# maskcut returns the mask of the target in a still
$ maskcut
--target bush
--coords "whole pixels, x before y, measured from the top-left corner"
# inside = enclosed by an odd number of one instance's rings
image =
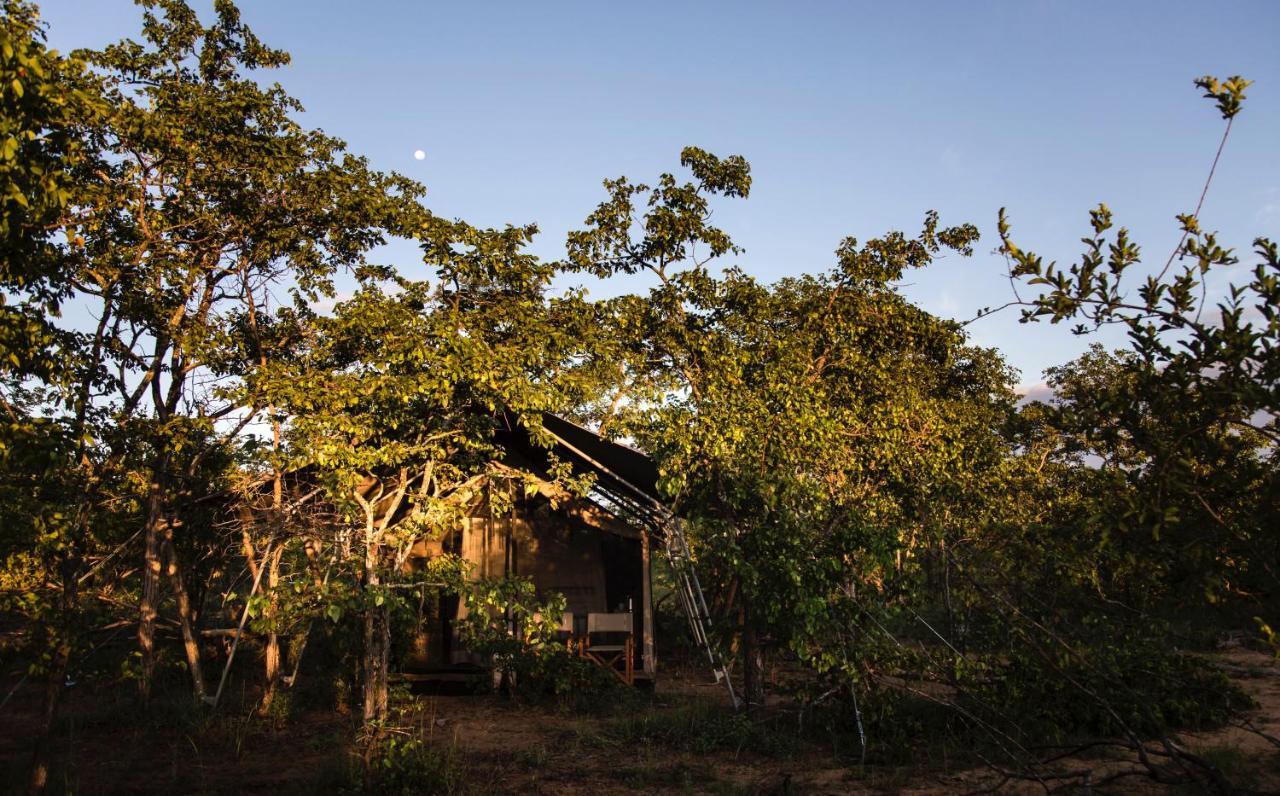
[[[415,739],[406,740],[391,738],[383,746],[378,756],[371,760],[366,773],[366,792],[385,794],[404,794],[408,796],[419,794],[454,794],[464,792],[464,779],[462,769],[452,750],[446,752]]]
[[[1039,656],[1015,648],[1001,676],[976,693],[1018,720],[1022,731],[1035,738],[1063,739],[1085,735],[1116,737],[1130,731],[1148,738],[1181,729],[1199,730],[1223,725],[1238,711],[1250,707],[1253,702],[1220,672],[1201,659],[1149,642],[1092,645],[1049,665]]]
[[[363,760],[354,755],[321,770],[312,784],[311,791],[345,794],[373,794],[415,796],[450,796],[467,792],[463,767],[452,749],[442,750],[415,738],[392,737],[376,742],[367,749]]]
[[[511,693],[535,700],[552,697],[563,706],[574,710],[595,711],[613,705],[625,692],[618,678],[606,669],[572,654],[558,638],[559,620],[566,606],[562,595],[554,594],[540,602],[531,580],[516,577],[497,580],[480,580],[471,584],[468,599],[469,612],[459,625],[468,650],[489,657]]]
[[[620,701],[638,698],[634,691],[625,687],[618,677],[602,666],[574,655],[563,648],[553,647],[526,651],[512,657],[508,664],[512,692],[522,698],[537,702],[551,699],[559,706],[576,712],[599,713],[616,707]]]
[[[614,720],[603,730],[602,737],[607,742],[621,746],[658,747],[697,754],[724,752],[738,753],[745,751],[768,755],[782,754],[795,748],[795,734],[773,732],[767,723],[756,723],[744,713],[732,711],[716,703],[698,700],[684,703],[671,710],[652,710]]]

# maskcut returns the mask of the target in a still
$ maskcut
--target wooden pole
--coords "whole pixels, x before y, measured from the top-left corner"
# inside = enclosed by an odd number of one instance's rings
[[[653,616],[651,574],[651,561],[649,533],[642,531],[641,536],[642,584],[642,670],[652,676],[656,670]]]

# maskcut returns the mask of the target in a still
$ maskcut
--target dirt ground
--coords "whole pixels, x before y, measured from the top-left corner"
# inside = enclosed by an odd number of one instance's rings
[[[1019,779],[1008,780],[986,767],[926,772],[901,768],[842,766],[822,750],[808,749],[791,754],[763,755],[752,752],[703,754],[590,743],[599,721],[516,708],[489,701],[479,704],[469,698],[428,698],[426,708],[441,738],[472,755],[496,792],[563,794],[658,792],[685,793],[794,793],[819,794],[888,793],[910,794],[967,793],[991,789],[1011,793],[1044,793],[1045,784]],[[1242,717],[1239,725],[1182,736],[1183,748],[1216,764],[1231,781],[1247,792],[1280,794],[1280,665],[1269,655],[1243,649],[1215,655],[1214,659],[1259,705]],[[1103,750],[1061,759],[1046,771],[1057,773],[1091,770],[1095,782],[1110,774],[1141,770],[1129,754]],[[666,679],[657,689],[661,704],[678,705],[687,700],[721,699],[720,688],[699,680],[695,673],[683,672],[683,677]],[[1172,789],[1138,775],[1119,779],[1101,790],[1114,793],[1162,793]],[[1077,780],[1045,780],[1048,787],[1072,786]]]
[[[689,707],[726,701],[722,691],[697,670],[665,673],[651,701],[638,701],[618,715],[584,716],[549,707],[521,705],[496,696],[423,695],[410,698],[400,724],[406,733],[419,736],[449,760],[461,776],[467,792],[553,794],[684,793],[891,793],[914,794],[968,792],[994,788],[1009,793],[1045,792],[1044,784],[1003,777],[987,767],[894,768],[848,765],[812,743],[776,749],[689,748],[676,744],[654,745],[629,741],[627,722],[683,714]],[[260,719],[249,708],[255,695],[240,693],[240,704],[217,716],[196,716],[175,706],[141,716],[129,697],[71,686],[67,691],[52,783],[52,792],[97,793],[313,793],[334,791],[349,756],[354,720],[331,710],[296,706],[287,717]],[[1214,655],[1215,661],[1260,704],[1236,725],[1181,737],[1184,748],[1212,762],[1245,792],[1280,793],[1280,667],[1269,655],[1237,649]],[[0,712],[0,775],[12,793],[20,790],[38,698],[35,687],[19,688]],[[1093,781],[1137,767],[1103,749],[1061,760],[1045,771],[1069,774],[1089,770]],[[1099,791],[1122,793],[1170,792],[1144,775],[1122,778]],[[1045,781],[1046,785],[1084,792],[1082,776]]]

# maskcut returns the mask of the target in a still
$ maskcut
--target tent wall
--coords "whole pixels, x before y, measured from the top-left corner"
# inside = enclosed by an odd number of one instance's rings
[[[575,614],[578,633],[584,631],[587,612],[634,611],[638,671],[654,672],[648,560],[647,547],[639,537],[630,538],[596,528],[563,513],[550,511],[536,505],[519,507],[513,516],[497,518],[474,516],[464,519],[459,537],[447,541],[421,542],[413,552],[420,561],[450,549],[474,564],[473,578],[494,578],[513,574],[530,578],[540,594],[560,593],[566,597],[567,610]],[[415,646],[423,660],[413,662],[417,667],[479,663],[459,644],[451,619],[466,617],[465,600],[444,598],[425,630],[428,637]]]

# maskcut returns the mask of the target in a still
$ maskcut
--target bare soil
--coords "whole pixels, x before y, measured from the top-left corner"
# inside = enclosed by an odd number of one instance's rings
[[[814,743],[785,745],[774,751],[717,749],[703,753],[619,742],[618,724],[634,717],[678,712],[691,704],[726,701],[722,691],[697,670],[664,673],[651,700],[639,700],[611,715],[580,715],[550,707],[525,705],[495,696],[418,696],[407,699],[399,722],[404,732],[422,737],[459,766],[469,792],[555,794],[688,793],[952,793],[994,788],[1003,793],[1044,792],[1046,786],[1084,791],[1083,775],[1039,782],[1006,778],[986,766],[860,767]],[[213,717],[181,707],[176,694],[144,716],[130,695],[73,685],[67,689],[55,756],[52,792],[97,793],[314,793],[334,790],[349,762],[356,721],[331,707],[303,708],[300,699],[287,717],[263,718],[254,713],[255,694],[242,691],[225,712]],[[1259,705],[1233,726],[1181,736],[1183,747],[1211,762],[1246,792],[1280,793],[1280,667],[1271,656],[1236,648],[1212,657]],[[20,792],[38,705],[38,689],[24,683],[0,711],[0,773],[9,791]],[[1068,774],[1090,771],[1090,783],[1137,768],[1131,753],[1102,748],[1067,757],[1045,771]],[[1101,793],[1168,793],[1172,789],[1137,773],[1109,783]],[[0,699],[16,684],[0,688]]]

